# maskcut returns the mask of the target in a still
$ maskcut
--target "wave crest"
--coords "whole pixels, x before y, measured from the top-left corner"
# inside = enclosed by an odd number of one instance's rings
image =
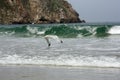
[[[0,27],[0,35],[14,36],[21,37],[30,37],[35,36],[35,37],[39,36],[50,35],[56,35],[62,37],[69,38],[73,38],[81,36],[83,37],[90,36],[104,37],[109,35],[112,34],[120,34],[120,26],[100,25],[87,25],[89,26],[83,25],[85,26],[81,25],[53,25],[45,26],[47,25],[43,26],[40,25],[36,26],[32,26],[26,25],[28,26],[12,27]]]

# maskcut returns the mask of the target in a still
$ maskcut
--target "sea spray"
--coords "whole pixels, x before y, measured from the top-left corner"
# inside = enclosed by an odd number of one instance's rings
[[[110,34],[118,34],[119,36],[120,32],[120,26],[114,26],[107,32]]]

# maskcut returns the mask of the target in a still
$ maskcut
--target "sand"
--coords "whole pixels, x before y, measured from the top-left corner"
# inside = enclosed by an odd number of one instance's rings
[[[112,68],[92,68],[76,67],[78,68],[72,67],[56,67],[40,66],[24,66],[18,65],[16,66],[0,66],[0,80],[120,80],[120,69]]]

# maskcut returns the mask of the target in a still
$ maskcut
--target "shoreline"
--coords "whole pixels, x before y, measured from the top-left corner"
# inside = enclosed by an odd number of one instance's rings
[[[87,68],[81,67],[77,68],[73,67],[75,68],[67,67],[55,67],[49,66],[51,67],[47,66],[34,66],[36,65],[31,66],[27,65],[27,66],[18,65],[20,66],[12,65],[13,66],[5,65],[0,65],[0,76],[1,80],[119,80],[120,78],[119,73],[120,75],[120,69],[110,68]]]

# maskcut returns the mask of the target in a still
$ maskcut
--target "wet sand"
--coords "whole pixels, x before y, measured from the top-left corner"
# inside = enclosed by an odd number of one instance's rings
[[[21,66],[17,65],[19,66],[0,66],[0,80],[120,80],[120,69],[112,68],[82,68],[84,67],[79,68],[63,67],[49,67],[33,66]]]

